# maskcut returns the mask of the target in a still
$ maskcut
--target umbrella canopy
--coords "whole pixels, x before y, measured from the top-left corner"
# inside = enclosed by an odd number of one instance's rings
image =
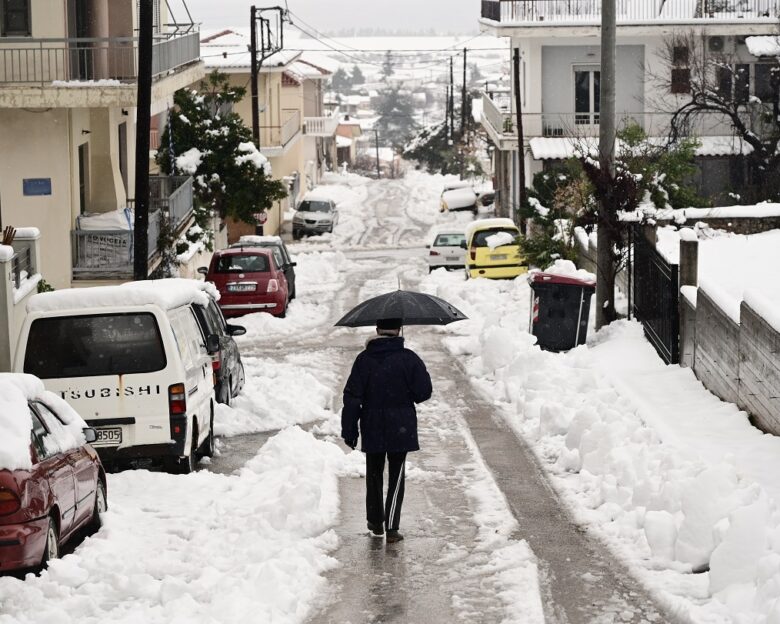
[[[337,322],[335,326],[355,327],[375,325],[379,320],[400,319],[404,325],[444,325],[457,321],[467,319],[465,315],[447,302],[435,296],[417,292],[398,290],[393,292],[381,295],[360,303]]]

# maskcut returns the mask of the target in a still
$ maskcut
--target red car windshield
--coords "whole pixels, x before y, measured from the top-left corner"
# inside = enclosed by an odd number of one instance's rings
[[[231,255],[220,256],[215,264],[215,273],[247,273],[268,272],[271,270],[268,256],[262,255]]]

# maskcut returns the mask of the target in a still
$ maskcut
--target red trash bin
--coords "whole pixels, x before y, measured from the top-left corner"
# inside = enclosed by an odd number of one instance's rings
[[[595,281],[560,275],[541,272],[529,273],[528,281],[532,290],[529,332],[537,337],[537,343],[543,350],[558,351],[566,351],[586,342],[591,297],[595,291]]]

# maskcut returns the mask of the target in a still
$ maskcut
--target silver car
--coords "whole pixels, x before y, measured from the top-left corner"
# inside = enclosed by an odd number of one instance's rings
[[[335,204],[331,199],[307,195],[299,204],[292,221],[294,239],[298,239],[304,234],[313,234],[332,233],[334,227],[338,222],[338,211]]]
[[[429,268],[429,272],[443,267],[449,270],[456,269],[463,269],[465,262],[465,252],[461,245],[465,240],[465,233],[463,229],[459,229],[455,226],[435,230],[432,234],[432,241],[427,247],[429,251],[427,258]]]

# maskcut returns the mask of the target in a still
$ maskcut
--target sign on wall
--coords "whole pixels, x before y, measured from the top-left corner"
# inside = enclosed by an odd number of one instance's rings
[[[37,196],[52,195],[52,187],[51,178],[31,178],[27,179],[23,179],[23,196]]]

